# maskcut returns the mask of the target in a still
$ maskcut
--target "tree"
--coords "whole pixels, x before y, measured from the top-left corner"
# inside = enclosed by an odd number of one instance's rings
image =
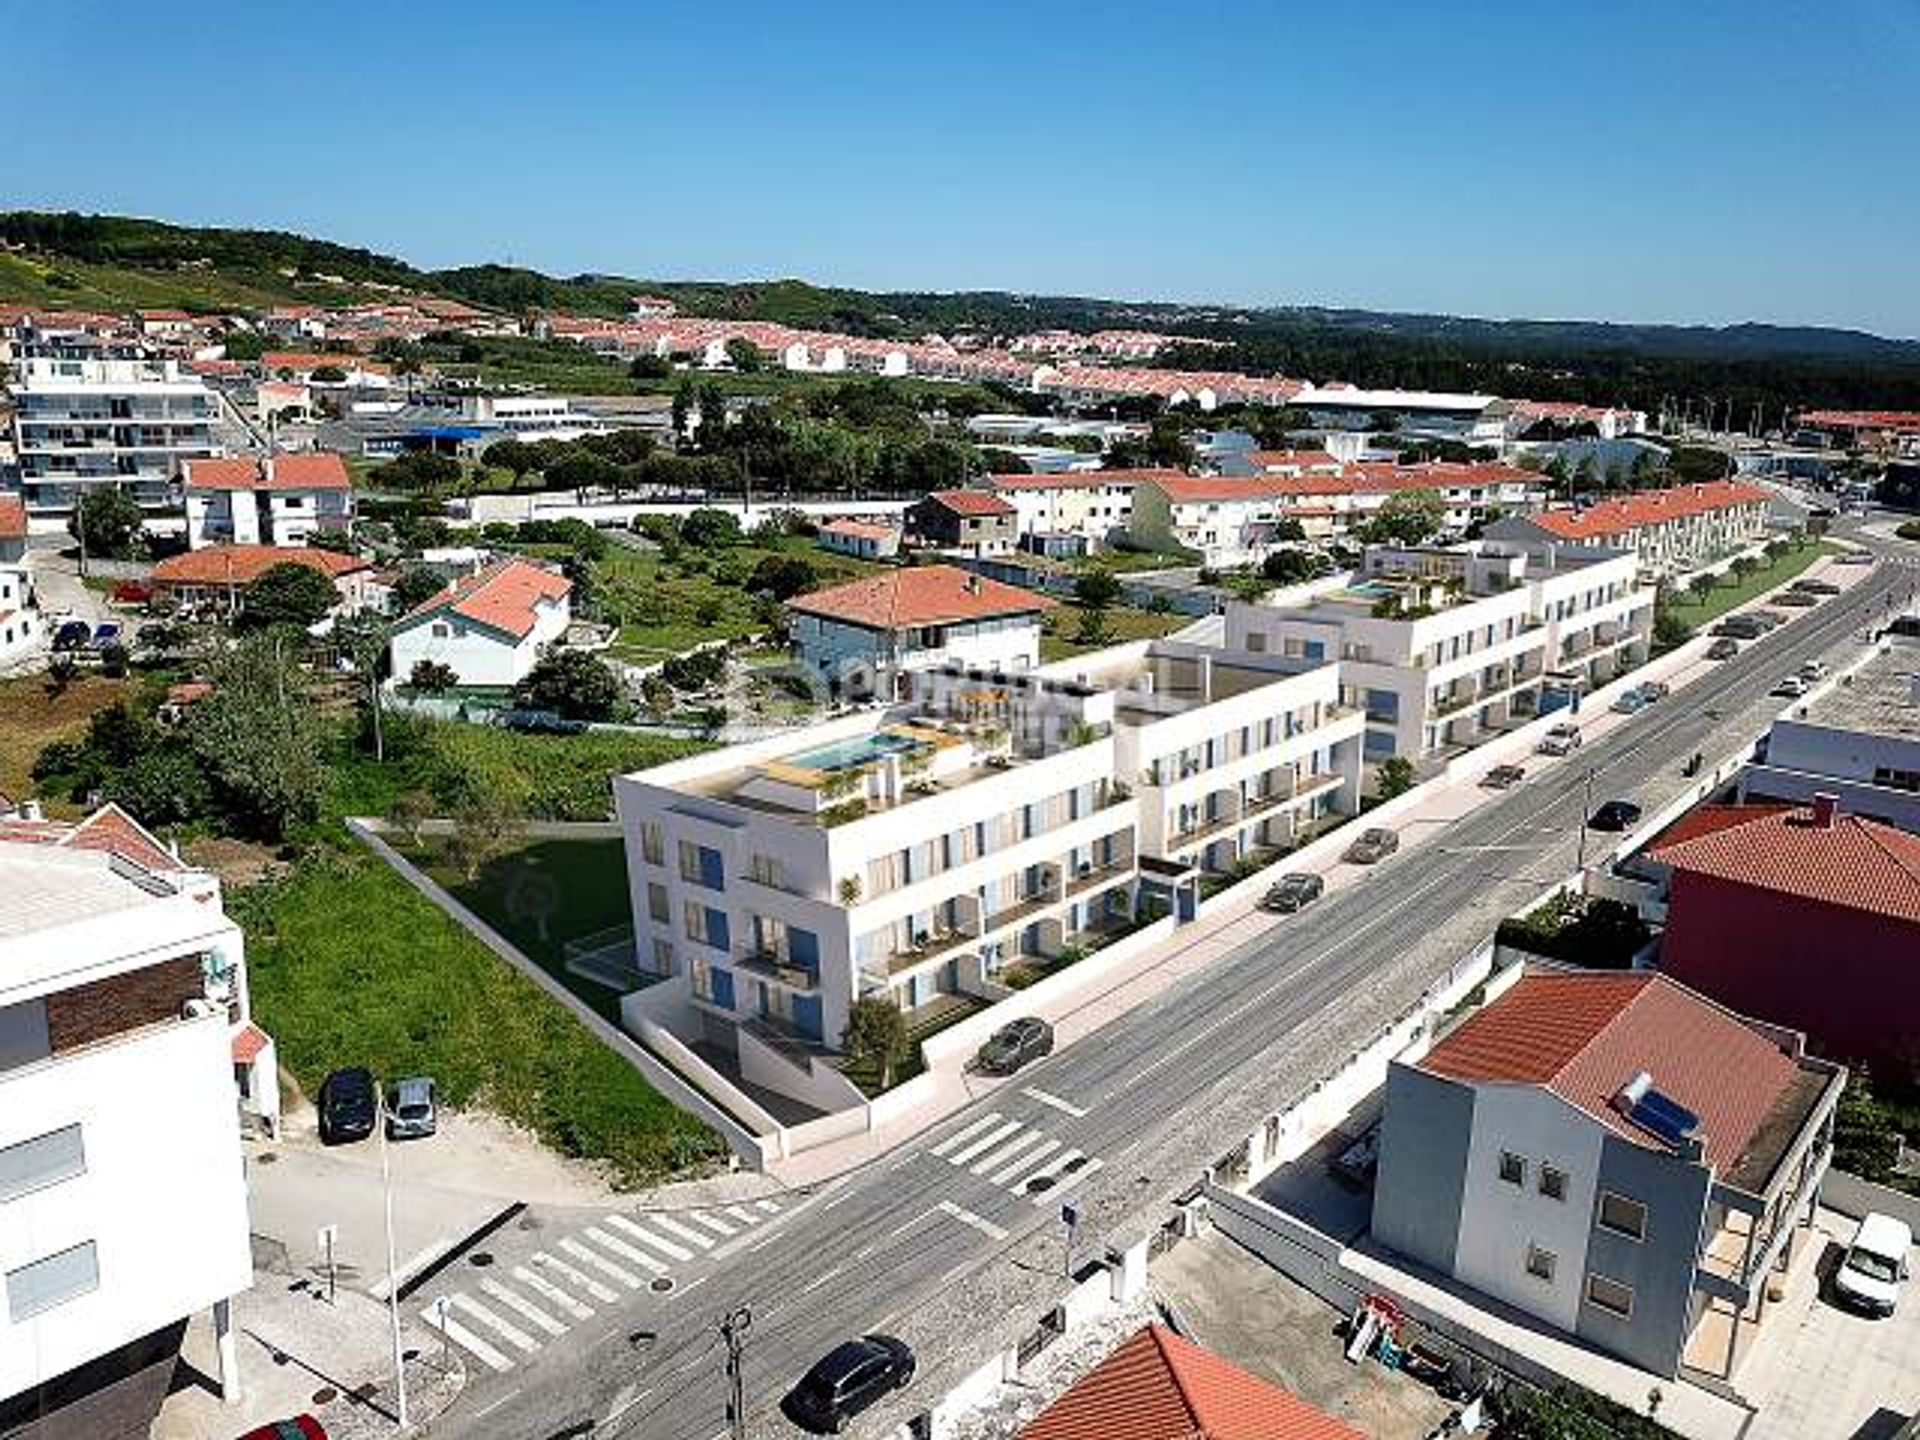
[[[485,865],[506,851],[522,828],[523,820],[518,810],[506,796],[490,787],[474,789],[453,816],[453,829],[447,844],[447,858],[457,866],[468,881],[474,880]]]
[[[897,1005],[880,996],[866,996],[854,1001],[841,1041],[841,1048],[852,1065],[873,1071],[882,1090],[891,1086],[896,1068],[908,1053],[909,1040],[905,1019]]]
[[[401,491],[435,491],[450,488],[460,480],[462,472],[460,462],[452,456],[428,450],[413,450],[403,454],[371,471],[370,479],[378,486]]]
[[[1405,793],[1414,786],[1416,778],[1413,762],[1402,756],[1392,755],[1381,761],[1377,773],[1377,788],[1381,800],[1390,800]]]
[[[1112,572],[1103,568],[1094,568],[1081,573],[1074,582],[1075,603],[1087,611],[1103,611],[1119,600],[1122,594],[1122,584]]]
[[[753,570],[746,587],[756,593],[763,593],[782,601],[814,589],[820,576],[813,564],[803,557],[779,554],[770,554],[762,558]]]
[[[430,817],[433,807],[432,797],[422,789],[408,789],[401,792],[395,797],[389,812],[391,822],[405,829],[416,847],[422,843],[421,829],[426,819]]]
[[[504,469],[512,473],[515,489],[527,474],[539,469],[537,453],[527,443],[515,438],[506,438],[489,445],[481,456],[482,463],[489,468]]]
[[[727,424],[726,392],[716,380],[702,381],[697,390],[698,422],[698,440],[702,449],[710,451],[725,443]]]
[[[1833,1165],[1869,1181],[1882,1182],[1890,1176],[1900,1156],[1901,1138],[1893,1117],[1872,1093],[1869,1075],[1864,1068],[1851,1077],[1836,1109],[1833,1142]]]
[[[671,403],[671,424],[674,435],[684,440],[688,432],[689,422],[695,402],[694,382],[690,376],[683,376],[675,389]]]
[[[757,373],[762,367],[762,356],[759,348],[753,341],[737,336],[726,340],[725,349],[729,362],[736,371],[742,373]]]
[[[138,552],[144,518],[139,506],[129,493],[117,485],[82,490],[68,522],[69,533],[80,542],[86,555],[93,558],[128,558]]]
[[[404,570],[396,580],[392,591],[394,610],[403,615],[410,612],[445,589],[447,584],[439,571],[423,566],[412,566]]]
[[[673,374],[671,362],[663,356],[642,355],[634,358],[629,367],[629,378],[639,381],[668,379]]]
[[[597,656],[586,651],[561,647],[548,650],[513,690],[516,705],[553,712],[570,719],[593,721],[611,718],[622,696],[619,681],[609,666]]]
[[[1761,562],[1750,554],[1741,554],[1732,561],[1731,569],[1736,576],[1743,580],[1755,573],[1761,568]]]
[[[1691,638],[1695,628],[1668,606],[1656,606],[1652,636],[1655,651],[1666,651],[1676,648]]]
[[[544,473],[547,486],[553,489],[571,489],[583,501],[588,492],[596,490],[611,490],[620,486],[624,479],[618,466],[612,461],[585,449],[576,449],[556,463],[549,466]]]
[[[263,629],[277,625],[289,625],[305,630],[318,623],[340,603],[340,595],[332,580],[322,573],[304,565],[288,561],[271,566],[247,587],[238,626],[244,629]]]
[[[737,546],[743,538],[738,520],[731,512],[713,508],[701,508],[690,512],[681,523],[680,540],[684,545],[697,549],[715,550]]]
[[[1719,576],[1709,573],[1694,575],[1687,583],[1688,591],[1702,604],[1719,583]]]
[[[120,805],[148,825],[188,823],[206,814],[211,798],[207,777],[190,752],[177,745],[164,745],[134,758],[129,764],[105,778],[99,788],[104,798]]]
[[[1316,577],[1325,572],[1325,562],[1317,555],[1301,549],[1288,548],[1271,551],[1262,561],[1261,573],[1267,580],[1284,585],[1297,584]]]
[[[332,730],[284,632],[269,631],[244,637],[214,668],[214,691],[191,708],[186,725],[188,743],[236,825],[271,840],[283,839],[291,826],[315,816],[329,776],[325,756]]]
[[[451,666],[429,659],[420,659],[414,666],[408,677],[408,687],[419,693],[433,695],[442,694],[454,688],[459,682],[458,674]]]
[[[1446,503],[1438,491],[1427,488],[1416,488],[1392,493],[1364,528],[1363,537],[1368,543],[1379,544],[1421,545],[1432,539],[1445,523]]]

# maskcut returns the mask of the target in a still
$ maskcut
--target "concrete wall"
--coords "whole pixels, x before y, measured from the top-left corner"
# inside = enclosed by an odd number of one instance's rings
[[[1903,1221],[1916,1233],[1920,1233],[1920,1198],[1867,1181],[1846,1172],[1830,1170],[1821,1186],[1821,1202],[1829,1208],[1852,1218],[1863,1218],[1870,1213],[1885,1213]]]

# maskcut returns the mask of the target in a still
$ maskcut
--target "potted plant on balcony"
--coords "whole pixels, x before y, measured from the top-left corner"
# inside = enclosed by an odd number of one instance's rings
[[[837,887],[838,898],[843,906],[852,907],[858,903],[863,893],[863,883],[857,875],[849,875],[841,878]]]

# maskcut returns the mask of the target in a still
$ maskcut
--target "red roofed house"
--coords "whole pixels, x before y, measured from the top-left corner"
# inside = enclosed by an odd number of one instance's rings
[[[1699,807],[1652,847],[1649,858],[1670,868],[1667,921],[1659,959],[1662,970],[1724,1003],[1801,1029],[1823,1054],[1870,1065],[1877,1074],[1913,1074],[1920,1061],[1920,836],[1862,816],[1839,813],[1832,796],[1821,795],[1809,809],[1778,805]]]
[[[908,538],[943,550],[958,551],[976,557],[1012,552],[1019,540],[1018,512],[1008,500],[990,490],[959,489],[931,492],[905,513]]]
[[[1635,493],[1579,509],[1552,509],[1496,521],[1485,528],[1485,538],[1531,546],[1595,545],[1635,550],[1643,573],[1671,575],[1696,569],[1767,539],[1770,495],[1764,488],[1745,482],[1724,480]]]
[[[24,504],[18,497],[0,495],[0,673],[8,670],[41,649],[47,637],[31,574],[23,564],[28,521]]]
[[[248,457],[188,460],[180,466],[191,549],[218,544],[264,545],[286,547],[305,546],[316,533],[345,533],[352,527],[353,499],[349,477],[340,455],[329,452],[303,454],[279,454],[260,459]]]
[[[371,602],[367,586],[373,575],[371,564],[357,557],[311,548],[282,548],[271,545],[227,545],[223,543],[169,557],[156,564],[151,579],[155,595],[189,607],[209,607],[231,614],[242,605],[245,589],[274,566],[294,563],[320,572],[333,581],[342,598],[335,612],[365,608]]]
[[[1144,477],[1135,487],[1129,527],[1130,537],[1139,548],[1162,551],[1181,549],[1199,553],[1208,566],[1230,566],[1256,562],[1281,543],[1278,531],[1302,486],[1341,485],[1337,478],[1314,475],[1192,476],[1175,473],[1162,473]]]
[[[793,652],[839,693],[866,695],[899,689],[900,673],[956,661],[971,667],[1012,671],[1038,665],[1041,616],[1057,604],[1052,599],[948,565],[926,565],[895,570],[793,598],[786,603]]]
[[[897,527],[852,519],[837,519],[821,525],[817,538],[821,549],[855,558],[874,561],[890,559],[898,555],[902,533]]]
[[[1142,479],[1181,473],[1173,470],[1128,469],[999,475],[988,480],[995,493],[1010,502],[1017,511],[1017,529],[1021,535],[1071,535],[1083,538],[1091,549],[1105,549],[1128,530],[1133,511],[1135,489]]]
[[[571,620],[571,582],[555,572],[518,558],[497,562],[458,579],[400,619],[393,628],[391,643],[392,674],[403,684],[420,662],[431,661],[451,667],[464,687],[511,687],[532,669],[544,648],[564,635]]]
[[[1137,1332],[1073,1385],[1020,1431],[1018,1440],[1366,1440],[1362,1432],[1155,1323]]]
[[[1409,1259],[1665,1378],[1683,1364],[1730,1380],[1763,1312],[1768,1278],[1790,1261],[1799,1227],[1810,1222],[1830,1156],[1833,1115],[1847,1072],[1804,1054],[1801,1034],[1737,1015],[1665,975],[1539,968],[1528,972],[1416,1059],[1389,1067],[1373,1204],[1373,1237]]]

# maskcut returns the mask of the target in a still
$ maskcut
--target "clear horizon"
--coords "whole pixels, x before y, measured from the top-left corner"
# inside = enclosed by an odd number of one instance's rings
[[[721,26],[695,6],[660,4],[639,15],[579,4],[420,6],[393,18],[349,10],[326,24],[215,3],[192,30],[91,0],[51,9],[0,0],[0,17],[24,55],[86,55],[85,103],[72,102],[72,66],[21,66],[4,207],[140,214],[180,223],[283,229],[395,255],[425,269],[485,262],[660,280],[806,281],[866,290],[977,291],[1241,307],[1302,306],[1474,317],[1674,325],[1834,326],[1896,339],[1920,337],[1920,187],[1912,180],[1910,76],[1920,69],[1920,8],[1885,0],[1832,7],[1701,5],[1677,15],[1640,1],[1540,19],[1519,5],[1490,4],[1469,15],[1391,4],[1360,17],[1222,3],[1194,8],[1172,26],[1161,11],[1115,4],[1094,30],[1062,10],[973,5],[961,17],[844,4],[826,19],[748,3]]]

